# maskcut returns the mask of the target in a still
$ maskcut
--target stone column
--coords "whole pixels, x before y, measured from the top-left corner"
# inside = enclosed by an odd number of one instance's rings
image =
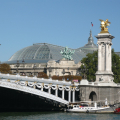
[[[110,46],[108,45],[110,44],[106,43],[106,71],[109,71],[109,66],[111,66],[110,62],[110,58],[109,53],[110,53],[108,47]],[[110,69],[110,71],[111,71],[111,70]]]
[[[111,48],[112,40],[114,37],[108,33],[101,33],[96,36],[96,37],[98,40],[97,44],[98,42],[98,71],[96,73],[96,82],[100,82],[104,83],[108,82],[107,83],[111,81],[113,81],[113,72],[111,70],[111,66],[112,68],[111,63],[112,63],[111,60]]]
[[[69,90],[68,93],[69,93],[68,96],[68,101],[71,102],[71,90]]]
[[[73,97],[72,101],[74,104],[75,100],[75,90],[73,90],[72,93],[73,93],[72,96]]]
[[[109,71],[113,70],[112,69],[112,56],[111,52],[110,52],[109,53],[109,63],[110,63],[109,67]],[[112,43],[110,43],[109,46],[109,51],[110,51],[111,51],[111,47]]]
[[[62,94],[62,99],[64,99],[64,89],[63,87]]]
[[[57,98],[58,96],[58,86],[56,86],[55,94]]]
[[[101,43],[97,43],[98,45],[98,71],[101,71]]]
[[[43,82],[41,85],[41,91],[43,91]]]
[[[51,93],[51,87],[49,87],[48,92],[50,95]]]

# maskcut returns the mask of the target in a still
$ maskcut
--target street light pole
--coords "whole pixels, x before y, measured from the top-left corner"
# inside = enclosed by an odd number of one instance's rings
[[[17,71],[17,75],[18,73],[19,61],[17,59],[17,65],[16,63]]]
[[[63,76],[63,80],[65,80],[64,76],[65,72],[65,70],[64,68],[62,72]]]
[[[24,73],[24,63],[25,63],[24,59],[22,60],[23,66],[23,75]]]
[[[34,71],[34,77],[35,75],[35,69],[36,65],[35,63],[33,67]]]
[[[52,69],[50,65],[49,70],[49,78],[50,80],[51,76]]]

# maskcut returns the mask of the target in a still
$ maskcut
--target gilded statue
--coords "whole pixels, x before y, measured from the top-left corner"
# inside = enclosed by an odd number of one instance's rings
[[[101,32],[99,33],[109,33],[108,30],[107,26],[111,26],[108,24],[111,24],[108,20],[107,18],[106,21],[105,21],[101,19],[99,19],[101,22],[101,27],[100,25],[101,29]]]

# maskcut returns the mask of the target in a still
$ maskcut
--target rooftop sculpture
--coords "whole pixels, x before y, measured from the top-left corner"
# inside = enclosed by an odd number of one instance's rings
[[[101,32],[99,33],[109,33],[108,30],[107,26],[111,26],[108,24],[111,24],[108,20],[107,18],[106,21],[105,21],[101,19],[99,19],[101,22],[101,27],[100,25],[101,29]]]
[[[61,49],[60,53],[62,54],[63,58],[67,59],[68,60],[73,60],[72,55],[74,54],[75,50],[71,50],[67,48],[69,47],[64,47],[66,48],[62,51]]]

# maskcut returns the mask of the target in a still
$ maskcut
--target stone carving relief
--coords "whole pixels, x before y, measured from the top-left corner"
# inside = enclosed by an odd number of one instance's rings
[[[102,57],[106,56],[105,55],[105,47],[106,46],[102,45]]]
[[[99,81],[103,81],[103,75],[101,75],[101,78],[100,76]]]

